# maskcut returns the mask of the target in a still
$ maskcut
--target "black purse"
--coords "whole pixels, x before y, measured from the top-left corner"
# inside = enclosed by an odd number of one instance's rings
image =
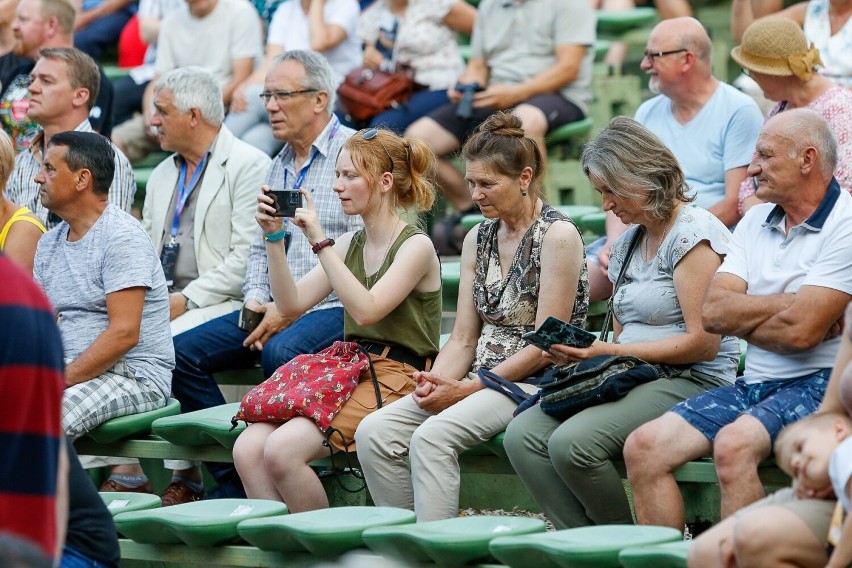
[[[570,366],[555,366],[548,369],[540,383],[540,391],[534,396],[523,401],[515,412],[517,414],[539,402],[543,412],[560,420],[564,420],[589,407],[621,399],[638,385],[666,377],[674,376],[682,372],[682,368],[669,365],[648,363],[639,358],[627,355],[600,355]],[[644,233],[644,229],[640,227],[629,246],[622,266],[613,288],[603,326],[600,335],[601,340],[607,341],[613,315],[613,299],[638,244]]]

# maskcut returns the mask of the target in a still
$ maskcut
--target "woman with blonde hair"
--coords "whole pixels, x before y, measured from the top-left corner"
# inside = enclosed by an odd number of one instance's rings
[[[0,131],[0,251],[31,274],[33,270],[34,257],[38,241],[46,230],[41,221],[26,207],[20,207],[8,200],[4,195],[8,180],[14,167],[15,152],[11,139],[4,131]]]
[[[388,130],[369,129],[352,134],[338,155],[334,187],[345,213],[362,217],[365,229],[345,234],[336,241],[325,237],[308,190],[300,189],[305,201],[291,221],[304,233],[319,258],[319,264],[296,283],[288,267],[282,218],[271,215],[276,211],[266,185],[258,197],[257,220],[265,234],[272,294],[279,311],[284,318],[296,318],[334,292],[344,306],[344,336],[347,341],[356,341],[370,354],[378,385],[374,385],[369,368],[361,374],[358,386],[325,433],[307,417],[296,417],[282,424],[263,422],[251,424],[239,438],[234,448],[235,464],[249,497],[284,501],[292,513],[327,507],[328,501],[320,481],[308,463],[330,454],[326,442],[339,450],[354,451],[354,431],[364,417],[379,407],[377,388],[384,407],[415,390],[413,373],[429,369],[438,349],[441,308],[441,283],[440,264],[431,241],[422,231],[402,220],[399,210],[428,211],[435,197],[431,181],[436,158],[423,141],[399,137]]]

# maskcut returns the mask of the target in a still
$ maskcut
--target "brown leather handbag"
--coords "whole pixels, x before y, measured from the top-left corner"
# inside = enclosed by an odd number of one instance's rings
[[[342,107],[353,122],[367,121],[382,112],[390,108],[394,108],[408,100],[415,90],[415,83],[413,79],[408,73],[400,72],[390,73],[375,69],[361,67],[348,73],[343,83],[338,90],[338,95]]]

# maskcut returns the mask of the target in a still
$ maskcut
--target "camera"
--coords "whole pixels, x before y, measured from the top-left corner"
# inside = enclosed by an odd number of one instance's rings
[[[464,84],[457,84],[455,88],[458,92],[462,93],[462,98],[457,107],[455,113],[457,117],[470,120],[473,110],[474,94],[479,91],[483,91],[483,87],[477,83],[466,83]]]
[[[302,193],[298,190],[273,190],[268,193],[273,198],[273,204],[276,210],[273,216],[280,217],[294,217],[297,208],[302,207]]]

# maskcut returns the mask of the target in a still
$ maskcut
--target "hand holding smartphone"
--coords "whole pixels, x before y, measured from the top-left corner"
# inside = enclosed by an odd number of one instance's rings
[[[549,351],[552,344],[560,344],[578,348],[582,348],[589,347],[597,338],[593,333],[568,323],[562,321],[552,316],[547,318],[543,324],[535,331],[526,333],[522,335],[522,339],[531,344],[545,351]]]
[[[268,195],[273,198],[273,205],[277,211],[271,215],[277,217],[294,217],[297,209],[302,207],[302,193],[298,190],[274,190],[269,191]]]

